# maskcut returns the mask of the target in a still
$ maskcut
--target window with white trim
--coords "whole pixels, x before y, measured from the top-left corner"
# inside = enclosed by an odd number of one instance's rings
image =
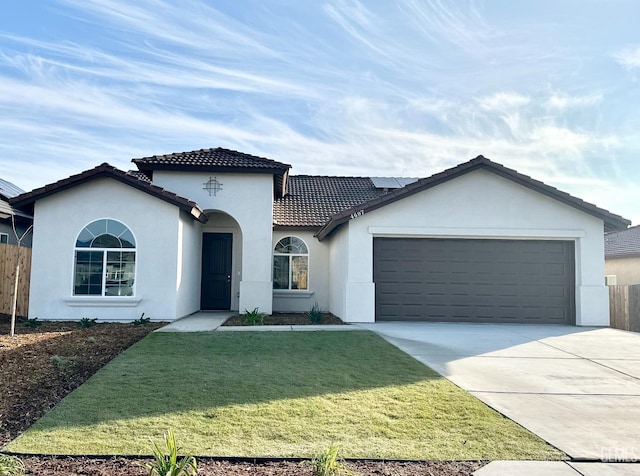
[[[274,249],[273,272],[273,288],[279,290],[308,290],[308,249],[304,241],[299,238],[291,236],[283,238],[278,241]]]
[[[89,224],[78,235],[75,246],[75,268],[73,294],[77,296],[87,295],[94,296],[134,296],[136,244],[133,234],[127,226],[118,221],[110,219],[100,219]]]
[[[7,233],[0,233],[0,244],[8,244],[8,240],[9,236]]]

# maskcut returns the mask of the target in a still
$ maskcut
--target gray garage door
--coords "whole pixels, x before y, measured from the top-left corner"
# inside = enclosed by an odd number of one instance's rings
[[[376,290],[376,320],[484,322],[502,323],[574,324],[574,243],[567,241],[381,238],[374,238],[374,278]]]

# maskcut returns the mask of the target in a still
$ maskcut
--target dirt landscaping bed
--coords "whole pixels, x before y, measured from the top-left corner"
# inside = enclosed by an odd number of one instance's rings
[[[158,323],[136,326],[130,324],[102,323],[86,328],[79,327],[77,322],[44,322],[38,327],[26,327],[23,320],[16,326],[16,336],[9,338],[9,323],[6,315],[0,315],[0,448],[25,430],[69,393],[84,382],[99,369],[125,349],[162,325]],[[74,456],[24,456],[22,459],[29,475],[57,476],[87,475],[108,476],[123,475],[145,475],[149,472],[144,466],[149,460],[136,458],[116,457],[109,458]],[[347,462],[350,469],[360,475],[413,476],[441,475],[450,476],[469,475],[484,464],[483,462],[368,462]],[[311,468],[295,461],[250,462],[224,461],[208,458],[198,458],[200,475],[225,475],[278,476],[311,475]],[[285,325],[302,323],[303,314],[277,315],[277,321]],[[329,317],[331,324],[341,323],[334,320]]]
[[[343,325],[345,324],[341,319],[330,313],[324,311],[321,321],[317,323],[313,323],[306,313],[275,313],[263,317],[262,325]],[[243,326],[248,325],[243,315],[237,315],[229,318],[221,325],[226,326]]]
[[[58,457],[24,457],[24,462],[29,474],[48,476],[78,476],[82,475],[103,476],[125,475],[130,476],[147,476],[149,471],[143,466],[151,460],[118,457],[114,458]],[[485,463],[478,462],[349,462],[345,465],[357,475],[367,476],[371,475],[382,476],[456,476],[469,475]],[[197,461],[198,467],[198,475],[213,476],[311,476],[312,472],[308,464],[291,461],[257,462],[234,462],[200,457]]]

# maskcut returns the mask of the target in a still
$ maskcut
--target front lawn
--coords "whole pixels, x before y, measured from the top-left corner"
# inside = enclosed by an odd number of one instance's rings
[[[337,442],[343,457],[417,459],[560,459],[564,455],[370,332],[315,332],[270,332],[154,333],[137,343],[96,374],[5,449],[13,452],[64,454],[150,454],[149,436],[159,440],[166,429],[173,428],[183,449],[198,455],[237,456],[308,456]]]

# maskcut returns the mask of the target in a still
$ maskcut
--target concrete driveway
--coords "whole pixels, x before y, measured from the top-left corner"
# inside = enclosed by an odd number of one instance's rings
[[[613,461],[640,461],[640,334],[604,328],[583,328],[562,326],[502,325],[431,323],[377,323],[359,325],[377,333],[390,342],[438,372],[479,399],[554,445],[575,459],[601,459]]]

